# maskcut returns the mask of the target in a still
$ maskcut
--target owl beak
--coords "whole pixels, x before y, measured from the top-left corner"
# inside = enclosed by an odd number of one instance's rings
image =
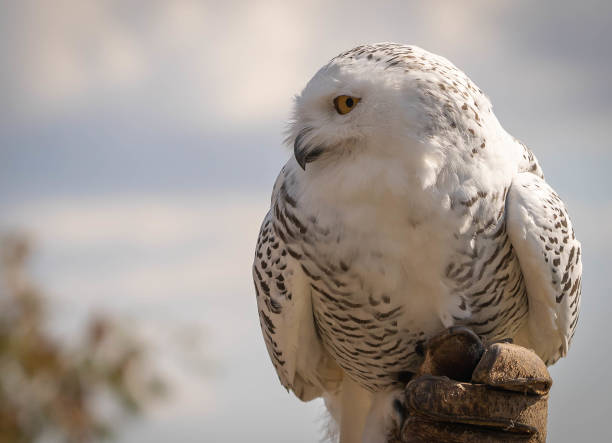
[[[313,128],[305,128],[299,132],[294,142],[294,155],[297,162],[304,171],[306,168],[306,164],[315,161],[325,150],[320,146],[314,145],[311,143],[305,141],[306,137]]]

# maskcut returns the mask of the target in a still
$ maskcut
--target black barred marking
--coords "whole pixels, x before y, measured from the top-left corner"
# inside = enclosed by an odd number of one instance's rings
[[[362,319],[352,316],[354,315],[348,314],[348,318],[357,324],[366,325],[371,323],[371,320],[366,319]]]
[[[363,306],[358,303],[353,303],[349,301],[344,298],[339,299],[334,297],[328,292],[319,287],[311,282],[310,286],[317,292],[325,297],[326,299],[339,306],[343,306],[349,309],[357,309]]]
[[[305,274],[310,278],[315,281],[319,281],[321,279],[320,276],[316,275],[310,271],[308,269],[303,263],[300,263],[300,265]]]
[[[385,354],[389,354],[398,349],[401,343],[402,343],[402,339],[400,338],[398,339],[397,339],[395,344],[390,348],[388,349],[381,349],[381,352]]]
[[[461,204],[467,207],[470,207],[474,205],[479,199],[479,197],[478,196],[474,196],[469,200],[460,202]]]
[[[578,278],[573,285],[569,294],[571,298],[576,293],[580,286],[581,282],[581,278]],[[558,299],[557,301],[559,302],[560,300]]]
[[[491,256],[487,259],[485,261],[482,266],[479,274],[478,277],[479,280],[482,279],[484,273],[488,268],[495,260],[503,248],[504,249],[506,246],[506,242],[502,243],[499,243],[498,245],[493,252]]]
[[[364,339],[364,335],[360,334],[355,334],[347,332],[345,330],[332,327],[332,331],[336,332],[344,336],[345,337],[360,339]]]
[[[266,313],[262,310],[260,310],[260,315],[264,322],[268,330],[273,334],[275,333],[275,327],[272,321]]]
[[[565,270],[567,272],[571,266],[573,257],[574,257],[575,251],[576,250],[574,246],[572,246],[572,249],[571,247]]]
[[[298,260],[302,258],[302,254],[299,253],[295,251],[288,247],[286,249],[290,256],[291,256],[295,259]]]
[[[298,217],[296,217],[293,213],[289,211],[285,211],[285,215],[294,226],[298,228],[300,234],[305,234],[307,230],[306,226],[300,221]]]
[[[495,280],[490,280],[487,284],[483,289],[478,291],[471,294],[470,294],[473,299],[476,299],[481,296],[489,292],[490,288],[495,284]]]
[[[472,279],[474,272],[473,273],[474,269],[473,267],[468,267],[467,270],[466,274],[459,277],[455,277],[455,281],[460,282],[458,283],[463,283],[471,279]]]
[[[494,272],[496,275],[499,271],[507,268],[509,262],[515,258],[515,256],[513,252],[513,247],[512,249],[511,245],[507,253],[500,261],[494,270]]]
[[[387,319],[393,316],[394,318],[398,316],[399,312],[400,314],[403,306],[399,306],[387,312],[376,312],[374,313],[374,317],[378,320],[382,320]]]
[[[281,195],[284,202],[288,203],[291,207],[296,208],[297,206],[297,201],[292,197],[288,194],[286,187],[286,183],[283,183],[283,184],[280,189]]]
[[[574,330],[577,324],[577,322],[579,317],[580,316],[576,314],[574,317],[574,318],[570,324],[570,329],[573,330]]]
[[[265,303],[268,308],[269,311],[275,314],[280,314],[282,310],[282,307],[279,302],[278,302],[272,298],[268,297],[265,299]]]

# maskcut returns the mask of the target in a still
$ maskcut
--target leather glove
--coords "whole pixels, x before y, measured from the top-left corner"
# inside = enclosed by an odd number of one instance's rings
[[[418,373],[407,385],[405,391],[406,418],[391,442],[410,443],[439,442],[546,442],[547,407],[548,395],[552,382],[544,362],[531,350],[506,342],[496,342],[484,345],[476,334],[464,327],[454,327],[430,339],[425,350],[425,359]]]

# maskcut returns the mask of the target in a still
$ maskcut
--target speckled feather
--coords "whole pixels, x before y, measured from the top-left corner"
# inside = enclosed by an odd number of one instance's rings
[[[259,233],[253,270],[261,325],[268,351],[283,385],[305,400],[336,390],[345,373],[369,391],[384,391],[402,382],[404,373],[415,370],[421,359],[419,350],[428,337],[448,326],[462,324],[490,340],[512,337],[521,344],[531,347],[550,365],[566,353],[578,320],[581,276],[580,247],[562,201],[544,181],[542,171],[532,152],[500,127],[487,97],[466,75],[447,60],[416,47],[385,43],[357,47],[334,58],[316,74],[296,100],[294,118],[286,141],[314,157],[302,170],[293,156],[282,169],[274,187],[270,210]],[[336,113],[331,100],[342,93],[362,99],[347,116]]]

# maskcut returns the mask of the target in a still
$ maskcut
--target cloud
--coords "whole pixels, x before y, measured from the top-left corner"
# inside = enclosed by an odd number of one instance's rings
[[[250,261],[255,238],[268,200],[267,195],[227,192],[219,195],[199,194],[190,196],[180,195],[116,195],[93,198],[52,199],[7,207],[2,218],[3,226],[16,226],[32,233],[39,242],[43,260],[52,255],[55,264],[53,273],[49,273],[53,292],[69,299],[104,299],[108,293],[120,297],[171,297],[196,294],[211,295],[244,291],[250,278]],[[244,277],[236,280],[236,274]]]
[[[143,80],[145,74],[144,57],[134,30],[118,20],[114,14],[109,2],[59,0],[53,3],[26,1],[13,5],[7,12],[15,19],[6,32],[12,35],[15,43],[9,56],[24,61],[12,80],[19,88],[20,105],[29,107],[24,111],[33,112],[56,112],[67,107],[82,106],[90,98],[95,90],[99,93],[118,92],[131,88]]]
[[[210,119],[247,122],[257,121],[288,107],[297,83],[303,81],[303,51],[313,30],[308,26],[309,14],[304,10],[298,11],[300,19],[296,20],[295,5],[277,0],[254,4],[249,2],[197,2],[193,1],[149,2],[143,10],[132,10],[122,2],[98,2],[93,0],[63,1],[51,3],[26,2],[15,5],[9,11],[15,22],[6,31],[19,44],[11,49],[10,59],[22,59],[21,68],[14,72],[7,89],[18,86],[16,102],[25,114],[45,115],[79,109],[112,98],[120,103],[131,97],[131,102],[156,106],[169,121],[197,124]]]

